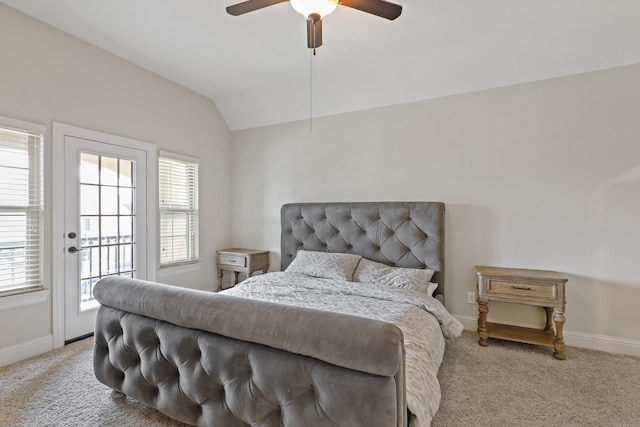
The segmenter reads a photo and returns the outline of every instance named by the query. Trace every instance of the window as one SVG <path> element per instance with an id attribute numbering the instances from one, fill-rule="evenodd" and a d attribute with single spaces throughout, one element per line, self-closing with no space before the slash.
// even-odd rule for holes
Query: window
<path id="1" fill-rule="evenodd" d="M 41 274 L 42 269 L 43 187 L 42 181 L 43 171 L 43 133 L 3 125 L 14 122 L 0 117 L 0 297 L 18 294 L 43 289 Z"/>
<path id="2" fill-rule="evenodd" d="M 180 264 L 197 262 L 199 258 L 198 227 L 198 164 L 196 159 L 160 152 L 159 163 L 159 199 L 160 221 L 160 266 L 165 267 Z"/>

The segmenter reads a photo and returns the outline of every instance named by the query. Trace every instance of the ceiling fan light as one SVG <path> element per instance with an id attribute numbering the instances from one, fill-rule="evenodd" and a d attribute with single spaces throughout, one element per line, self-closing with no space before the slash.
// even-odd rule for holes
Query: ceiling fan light
<path id="1" fill-rule="evenodd" d="M 334 11 L 338 4 L 339 0 L 290 0 L 291 5 L 297 12 L 301 14 L 307 19 L 313 13 L 319 14 L 321 18 L 329 14 Z"/>

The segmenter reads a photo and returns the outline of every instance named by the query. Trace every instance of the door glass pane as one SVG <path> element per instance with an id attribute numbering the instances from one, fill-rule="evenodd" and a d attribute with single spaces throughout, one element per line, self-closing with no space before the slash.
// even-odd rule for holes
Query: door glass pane
<path id="1" fill-rule="evenodd" d="M 80 203 L 81 208 L 80 223 L 80 278 L 81 312 L 95 307 L 99 304 L 93 299 L 93 287 L 100 278 L 109 275 L 117 275 L 127 277 L 135 277 L 134 257 L 136 252 L 134 229 L 135 215 L 133 178 L 135 170 L 135 161 L 81 152 Z"/>
<path id="2" fill-rule="evenodd" d="M 128 243 L 133 242 L 133 216 L 119 216 L 119 243 Z"/>
<path id="3" fill-rule="evenodd" d="M 101 228 L 100 226 L 100 244 L 103 245 L 113 244 L 117 243 L 118 239 L 118 216 L 102 216 L 100 219 Z"/>
<path id="4" fill-rule="evenodd" d="M 108 187 L 101 185 L 100 188 L 100 215 L 116 215 L 118 207 L 118 191 L 117 187 Z"/>
<path id="5" fill-rule="evenodd" d="M 119 215 L 129 215 L 133 214 L 133 190 L 129 188 L 119 188 Z"/>
<path id="6" fill-rule="evenodd" d="M 81 216 L 81 247 L 85 247 L 97 245 L 99 244 L 99 216 Z"/>
<path id="7" fill-rule="evenodd" d="M 133 258 L 133 244 L 126 244 L 124 245 L 119 245 L 119 271 L 122 272 L 129 271 L 133 270 L 133 266 L 132 262 Z"/>
<path id="8" fill-rule="evenodd" d="M 109 185 L 118 186 L 118 159 L 113 157 L 101 156 L 100 181 L 100 185 Z"/>
<path id="9" fill-rule="evenodd" d="M 81 258 L 81 279 L 85 279 L 99 276 L 99 247 L 94 247 L 92 248 L 88 248 L 82 249 Z"/>
<path id="10" fill-rule="evenodd" d="M 117 246 L 103 246 L 100 248 L 101 264 L 101 271 L 103 275 L 107 275 L 117 273 Z"/>
<path id="11" fill-rule="evenodd" d="M 99 156 L 93 154 L 85 153 L 81 153 L 80 181 L 80 182 L 88 184 L 99 184 L 99 170 L 98 168 Z"/>
<path id="12" fill-rule="evenodd" d="M 129 160 L 121 159 L 119 161 L 119 186 L 124 187 L 132 187 L 132 179 L 133 165 L 133 161 Z"/>
<path id="13" fill-rule="evenodd" d="M 80 215 L 97 215 L 99 212 L 99 187 L 96 185 L 81 184 L 80 193 L 81 200 L 80 205 Z"/>

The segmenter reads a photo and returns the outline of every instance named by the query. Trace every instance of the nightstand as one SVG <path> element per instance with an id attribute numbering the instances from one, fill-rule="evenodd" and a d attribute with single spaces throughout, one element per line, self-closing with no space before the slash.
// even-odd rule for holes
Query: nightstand
<path id="1" fill-rule="evenodd" d="M 554 348 L 554 357 L 561 360 L 566 359 L 566 350 L 563 337 L 563 326 L 565 322 L 565 286 L 567 279 L 563 274 L 555 271 L 533 270 L 476 266 L 479 316 L 478 323 L 479 345 L 488 346 L 488 338 L 494 338 L 547 346 Z M 543 330 L 486 322 L 489 301 L 495 301 L 530 305 L 543 307 L 546 314 L 546 324 Z"/>
<path id="2" fill-rule="evenodd" d="M 222 291 L 222 284 L 223 270 L 234 271 L 234 285 L 238 283 L 238 277 L 239 273 L 243 273 L 249 278 L 254 272 L 259 271 L 266 273 L 269 267 L 269 251 L 237 248 L 217 250 L 218 291 Z"/>

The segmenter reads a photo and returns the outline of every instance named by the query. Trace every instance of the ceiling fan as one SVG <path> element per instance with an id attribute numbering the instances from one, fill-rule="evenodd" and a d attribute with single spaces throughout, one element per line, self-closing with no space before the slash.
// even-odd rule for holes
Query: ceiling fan
<path id="1" fill-rule="evenodd" d="M 391 20 L 395 19 L 402 13 L 402 6 L 383 0 L 249 0 L 227 7 L 226 10 L 231 15 L 236 16 L 250 12 L 287 1 L 290 1 L 293 8 L 307 18 L 307 43 L 309 48 L 314 50 L 322 45 L 322 18 L 335 10 L 338 4 Z"/>

